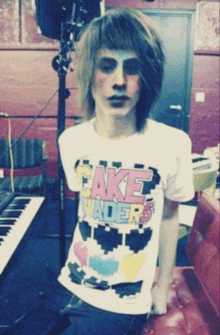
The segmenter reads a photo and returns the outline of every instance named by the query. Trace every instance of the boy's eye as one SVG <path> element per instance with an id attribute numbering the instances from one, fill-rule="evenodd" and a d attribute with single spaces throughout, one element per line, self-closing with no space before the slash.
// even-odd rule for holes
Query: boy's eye
<path id="1" fill-rule="evenodd" d="M 129 60 L 126 60 L 124 64 L 124 70 L 125 74 L 130 75 L 136 75 L 140 74 L 140 63 L 138 59 L 133 59 Z"/>
<path id="2" fill-rule="evenodd" d="M 113 72 L 116 67 L 116 61 L 112 60 L 101 60 L 99 64 L 98 65 L 98 69 L 104 73 L 108 73 L 106 74 Z"/>
<path id="3" fill-rule="evenodd" d="M 111 65 L 105 64 L 106 65 L 103 64 L 99 66 L 99 70 L 100 70 L 104 73 L 111 73 L 114 69 L 115 68 Z"/>
<path id="4" fill-rule="evenodd" d="M 128 66 L 130 67 L 125 67 L 124 70 L 127 75 L 135 75 L 139 74 L 139 69 L 135 66 Z"/>
<path id="5" fill-rule="evenodd" d="M 123 70 L 125 75 L 139 75 L 140 73 L 140 63 L 138 59 L 136 58 L 130 58 L 132 59 L 128 59 L 123 62 Z M 117 68 L 118 64 L 116 60 L 111 58 L 105 57 L 98 62 L 97 67 L 100 71 L 106 74 L 110 74 Z"/>

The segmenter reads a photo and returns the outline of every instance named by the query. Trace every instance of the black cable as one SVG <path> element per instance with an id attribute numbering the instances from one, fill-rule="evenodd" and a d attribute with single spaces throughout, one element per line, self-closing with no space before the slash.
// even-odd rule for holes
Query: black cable
<path id="1" fill-rule="evenodd" d="M 44 106 L 39 112 L 36 116 L 34 116 L 30 123 L 27 126 L 22 132 L 19 136 L 17 140 L 21 138 L 30 127 L 32 124 L 39 116 L 45 109 L 49 104 L 55 95 L 58 91 L 58 88 L 52 95 L 50 98 Z"/>

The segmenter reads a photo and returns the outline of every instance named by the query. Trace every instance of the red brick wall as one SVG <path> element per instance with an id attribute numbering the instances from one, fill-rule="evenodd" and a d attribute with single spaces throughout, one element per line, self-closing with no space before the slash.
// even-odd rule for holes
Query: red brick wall
<path id="1" fill-rule="evenodd" d="M 0 23 L 1 30 L 0 39 L 0 56 L 1 60 L 0 67 L 1 74 L 0 83 L 0 113 L 7 113 L 11 116 L 12 130 L 12 136 L 17 137 L 30 125 L 33 117 L 37 115 L 58 87 L 58 77 L 51 65 L 51 61 L 58 53 L 59 43 L 42 36 L 37 30 L 34 11 L 31 5 L 31 0 L 5 0 L 0 2 Z M 216 56 L 216 45 L 207 46 L 204 42 L 204 50 L 197 50 L 194 57 L 190 123 L 190 135 L 192 139 L 194 152 L 202 152 L 208 146 L 216 145 L 218 141 L 219 86 L 219 56 Z M 56 121 L 58 95 L 56 93 L 47 107 L 32 124 L 24 136 L 29 137 L 41 137 L 46 140 L 50 165 L 50 171 L 52 175 L 56 174 L 56 164 L 57 154 L 56 139 L 57 119 Z M 201 1 L 177 0 L 156 0 L 152 3 L 141 0 L 106 0 L 106 6 L 123 6 L 140 8 L 173 9 L 192 9 Z M 67 86 L 71 88 L 71 97 L 67 100 L 66 113 L 67 117 L 81 114 L 80 110 L 77 106 L 77 83 L 74 72 L 67 74 Z M 8 132 L 8 122 L 6 118 L 0 118 L 0 137 L 6 137 Z M 195 102 L 195 96 L 197 92 L 205 92 L 205 102 Z M 213 13 L 209 9 L 208 18 L 213 27 L 216 26 Z M 66 123 L 67 127 L 75 123 L 72 118 L 67 118 Z M 203 49 L 203 41 L 207 41 L 210 39 L 200 38 L 200 49 Z M 208 22 L 199 22 L 200 28 Z M 217 36 L 220 32 L 215 30 Z M 217 1 L 205 1 L 211 3 Z"/>
<path id="2" fill-rule="evenodd" d="M 14 51 L 10 50 L 1 50 L 0 55 L 3 67 L 1 71 L 0 113 L 6 113 L 11 116 L 12 136 L 17 138 L 30 124 L 30 128 L 24 134 L 25 137 L 41 137 L 47 141 L 47 145 L 48 157 L 50 161 L 56 161 L 57 157 L 56 143 L 57 133 L 56 131 L 57 127 L 58 93 L 56 93 L 58 86 L 58 77 L 57 72 L 53 70 L 51 63 L 52 59 L 57 55 L 57 51 L 50 51 L 18 50 Z M 76 96 L 77 92 L 76 85 L 74 81 L 74 74 L 70 73 L 67 77 L 67 86 L 71 88 L 71 96 L 66 102 L 66 115 L 80 114 L 80 111 L 76 104 Z M 8 131 L 8 120 L 5 118 L 0 118 L 0 137 L 7 137 Z M 69 126 L 74 124 L 73 120 L 67 118 L 66 125 Z M 44 111 L 40 112 L 47 102 L 53 96 L 49 104 Z M 33 118 L 39 114 L 39 117 L 32 123 Z"/>
<path id="3" fill-rule="evenodd" d="M 31 4 L 31 0 L 5 0 L 0 2 L 0 25 L 1 29 L 0 40 L 0 70 L 1 74 L 0 81 L 0 113 L 5 113 L 10 116 L 12 131 L 12 137 L 18 137 L 26 130 L 23 137 L 41 137 L 46 141 L 47 145 L 49 174 L 54 177 L 57 173 L 57 125 L 58 95 L 57 91 L 58 87 L 58 74 L 52 67 L 51 63 L 53 59 L 58 53 L 59 42 L 45 37 L 40 34 L 37 29 L 34 10 Z M 77 85 L 74 72 L 70 72 L 66 78 L 66 85 L 70 88 L 71 96 L 66 101 L 66 127 L 70 126 L 74 124 L 74 120 L 67 117 L 74 115 L 80 115 L 81 112 L 77 106 Z M 0 137 L 8 137 L 8 118 L 0 118 Z M 53 97 L 43 112 L 41 111 L 52 95 Z M 73 62 L 74 69 L 74 54 L 72 54 Z M 38 114 L 38 118 L 34 119 Z"/>

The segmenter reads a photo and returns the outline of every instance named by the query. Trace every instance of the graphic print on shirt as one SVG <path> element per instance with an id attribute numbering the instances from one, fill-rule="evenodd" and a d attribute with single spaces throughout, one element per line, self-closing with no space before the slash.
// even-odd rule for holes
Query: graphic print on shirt
<path id="1" fill-rule="evenodd" d="M 141 164 L 135 164 L 133 169 L 126 169 L 122 167 L 122 163 L 118 162 L 113 162 L 109 168 L 107 161 L 99 161 L 99 165 L 95 166 L 88 160 L 83 160 L 82 165 L 80 165 L 78 161 L 77 172 L 78 180 L 82 187 L 81 194 L 83 200 L 87 215 L 95 220 L 106 223 L 113 223 L 113 222 L 121 224 L 126 223 L 145 223 L 150 220 L 155 204 L 145 197 L 150 194 L 160 182 L 160 177 L 156 169 L 149 167 L 147 169 Z"/>
<path id="2" fill-rule="evenodd" d="M 146 255 L 144 251 L 152 237 L 153 231 L 149 224 L 154 212 L 155 205 L 153 192 L 160 183 L 160 177 L 156 169 L 150 167 L 146 167 L 142 164 L 135 164 L 130 168 L 123 168 L 122 162 L 113 162 L 101 161 L 95 162 L 91 160 L 83 160 L 76 163 L 76 171 L 79 182 L 81 186 L 81 193 L 79 217 L 79 224 L 78 224 L 81 240 L 75 241 L 73 248 L 76 259 L 76 263 L 69 263 L 70 277 L 73 282 L 79 284 L 83 282 L 86 285 L 101 290 L 113 289 L 120 297 L 133 295 L 141 291 L 142 280 L 137 280 L 137 276 L 143 265 L 146 259 Z M 110 284 L 111 280 L 120 273 L 124 277 L 124 281 L 119 284 Z M 119 248 L 123 248 L 122 253 L 122 258 L 118 257 Z M 93 244 L 93 248 L 89 247 L 91 243 L 95 243 L 95 249 Z"/>
<path id="3" fill-rule="evenodd" d="M 141 291 L 142 281 L 140 281 L 133 283 L 121 283 L 113 285 L 110 286 L 108 282 L 104 280 L 100 280 L 94 277 L 91 277 L 87 279 L 83 279 L 85 278 L 85 273 L 84 271 L 79 269 L 79 267 L 75 262 L 74 264 L 70 263 L 69 262 L 68 266 L 71 272 L 70 276 L 71 280 L 75 283 L 80 284 L 83 282 L 85 286 L 89 287 L 103 291 L 109 290 L 110 288 L 115 291 L 115 293 L 119 295 L 120 298 L 126 297 L 133 296 Z"/>

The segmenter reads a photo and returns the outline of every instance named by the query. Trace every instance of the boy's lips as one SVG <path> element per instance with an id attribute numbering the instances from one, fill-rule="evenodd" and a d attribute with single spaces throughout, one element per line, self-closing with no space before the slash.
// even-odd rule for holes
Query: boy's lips
<path id="1" fill-rule="evenodd" d="M 129 97 L 128 97 L 124 95 L 120 96 L 119 95 L 115 95 L 108 98 L 108 100 L 112 102 L 115 101 L 116 102 L 120 102 L 124 101 L 129 100 Z"/>

